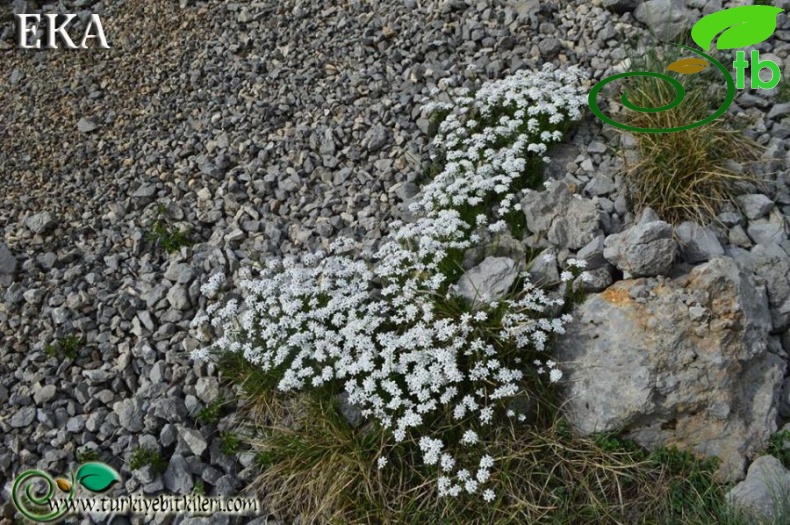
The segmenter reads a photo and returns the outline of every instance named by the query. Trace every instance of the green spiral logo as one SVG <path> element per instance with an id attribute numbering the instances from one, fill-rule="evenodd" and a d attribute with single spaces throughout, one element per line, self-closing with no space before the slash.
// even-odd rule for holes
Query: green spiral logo
<path id="1" fill-rule="evenodd" d="M 732 49 L 755 45 L 769 38 L 777 28 L 777 15 L 784 10 L 780 8 L 762 5 L 748 5 L 730 8 L 707 15 L 695 23 L 691 31 L 691 38 L 701 49 L 710 50 L 714 45 L 719 49 Z M 727 83 L 727 95 L 721 107 L 713 114 L 697 122 L 677 127 L 652 129 L 626 125 L 615 121 L 604 114 L 597 105 L 597 96 L 606 84 L 624 78 L 642 76 L 657 78 L 670 83 L 675 91 L 675 98 L 666 105 L 655 108 L 643 107 L 633 104 L 624 93 L 621 100 L 626 108 L 643 113 L 667 111 L 681 104 L 685 96 L 685 90 L 680 82 L 665 74 L 649 72 L 628 72 L 607 77 L 595 85 L 589 94 L 588 102 L 595 115 L 608 124 L 628 131 L 648 133 L 668 133 L 687 130 L 704 125 L 724 114 L 734 100 L 736 86 L 728 70 L 720 63 L 707 54 L 681 44 L 672 44 L 705 58 L 719 69 Z M 695 74 L 709 65 L 702 59 L 688 58 L 670 64 L 667 69 L 683 74 Z"/>
<path id="2" fill-rule="evenodd" d="M 66 504 L 51 512 L 38 512 L 28 506 L 44 507 L 48 506 L 55 492 L 56 486 L 62 490 L 68 488 L 68 501 L 72 500 L 74 495 L 74 477 L 70 482 L 61 478 L 56 481 L 48 474 L 39 470 L 27 470 L 17 478 L 12 488 L 12 497 L 14 505 L 22 515 L 31 520 L 39 522 L 45 522 L 54 521 L 63 517 L 68 511 Z M 46 493 L 42 496 L 35 495 L 32 484 L 39 479 L 43 479 L 47 485 Z"/>
<path id="3" fill-rule="evenodd" d="M 100 462 L 91 462 L 83 464 L 75 473 L 70 473 L 70 480 L 61 477 L 54 479 L 44 471 L 38 470 L 26 470 L 15 481 L 12 488 L 12 497 L 13 503 L 19 512 L 27 518 L 37 522 L 48 522 L 57 520 L 69 513 L 69 503 L 73 500 L 79 485 L 92 493 L 103 493 L 109 490 L 113 485 L 121 480 L 119 473 L 108 465 Z M 56 488 L 68 495 L 61 500 L 61 507 L 49 512 L 40 508 L 51 508 L 50 504 Z M 35 494 L 33 484 L 37 479 L 43 479 L 48 487 L 44 496 Z"/>
<path id="4" fill-rule="evenodd" d="M 622 96 L 621 101 L 624 106 L 632 110 L 645 113 L 667 111 L 680 105 L 685 97 L 685 90 L 682 84 L 674 78 L 666 74 L 651 72 L 628 72 L 610 76 L 597 83 L 589 93 L 588 102 L 595 115 L 608 124 L 628 131 L 650 133 L 668 133 L 692 129 L 707 124 L 724 114 L 734 100 L 736 91 L 734 80 L 724 66 L 710 56 L 693 48 L 678 44 L 673 44 L 703 57 L 719 69 L 727 83 L 727 94 L 721 107 L 713 114 L 701 120 L 690 124 L 668 128 L 647 128 L 632 126 L 618 122 L 605 115 L 597 105 L 597 97 L 601 90 L 609 83 L 624 78 L 643 76 L 657 78 L 669 82 L 675 90 L 675 96 L 673 100 L 661 107 L 653 108 L 638 106 L 629 100 L 625 92 Z"/>

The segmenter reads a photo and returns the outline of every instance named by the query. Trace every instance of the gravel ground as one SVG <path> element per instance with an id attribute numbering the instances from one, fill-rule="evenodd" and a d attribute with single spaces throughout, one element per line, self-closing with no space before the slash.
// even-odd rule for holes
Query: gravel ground
<path id="1" fill-rule="evenodd" d="M 0 130 L 0 348 L 0 480 L 3 523 L 15 523 L 9 496 L 13 476 L 31 467 L 62 475 L 75 466 L 78 454 L 91 450 L 122 474 L 126 491 L 190 494 L 200 479 L 208 494 L 236 495 L 255 474 L 251 453 L 223 454 L 218 435 L 234 425 L 234 403 L 226 404 L 217 422 L 200 421 L 197 414 L 221 397 L 232 401 L 234 393 L 219 385 L 212 367 L 193 365 L 186 354 L 199 343 L 189 335 L 189 323 L 206 304 L 198 289 L 215 272 L 232 277 L 245 262 L 322 247 L 341 234 L 372 245 L 385 234 L 399 202 L 412 195 L 429 158 L 427 122 L 420 109 L 434 90 L 466 84 L 546 62 L 577 64 L 591 71 L 593 80 L 608 75 L 626 56 L 619 43 L 639 29 L 626 1 L 571 2 L 435 0 L 225 2 L 219 1 L 130 0 L 104 3 L 76 0 L 61 7 L 67 12 L 100 13 L 111 50 L 15 50 L 12 22 L 0 15 Z M 606 153 L 598 123 L 589 118 L 554 168 L 585 183 L 597 175 L 613 178 L 620 162 Z M 757 137 L 784 158 L 788 110 L 768 118 L 772 94 L 756 94 L 748 107 L 765 125 Z M 150 235 L 157 219 L 172 228 L 189 228 L 194 244 L 169 255 Z M 164 475 L 128 467 L 135 448 L 156 447 L 169 465 Z M 77 356 L 68 358 L 56 343 L 72 335 L 82 340 Z M 236 523 L 218 515 L 207 521 L 169 516 L 155 523 Z M 612 189 L 599 195 L 627 222 Z M 787 19 L 775 53 L 787 58 Z M 105 518 L 89 515 L 73 523 L 105 523 Z M 116 518 L 113 523 L 139 523 L 139 518 Z"/>

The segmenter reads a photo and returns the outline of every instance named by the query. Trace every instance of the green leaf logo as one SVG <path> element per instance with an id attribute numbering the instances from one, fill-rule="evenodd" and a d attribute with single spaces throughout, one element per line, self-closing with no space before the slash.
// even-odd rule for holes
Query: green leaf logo
<path id="1" fill-rule="evenodd" d="M 715 45 L 719 49 L 731 49 L 750 46 L 762 42 L 771 36 L 776 28 L 776 16 L 784 10 L 771 6 L 755 5 L 736 7 L 716 12 L 704 17 L 695 24 L 691 32 L 692 39 L 704 50 L 709 50 L 716 36 L 722 33 Z"/>
<path id="2" fill-rule="evenodd" d="M 96 493 L 100 493 L 109 489 L 112 484 L 121 480 L 120 475 L 113 469 L 105 464 L 96 462 L 83 464 L 76 473 L 76 481 L 89 490 Z"/>

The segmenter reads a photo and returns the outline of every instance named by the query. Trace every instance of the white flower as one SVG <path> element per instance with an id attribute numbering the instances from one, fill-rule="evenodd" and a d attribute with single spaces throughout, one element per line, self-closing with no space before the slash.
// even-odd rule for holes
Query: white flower
<path id="1" fill-rule="evenodd" d="M 472 445 L 478 442 L 478 437 L 477 433 L 470 429 L 463 434 L 461 442 L 468 445 Z"/>
<path id="2" fill-rule="evenodd" d="M 490 503 L 496 499 L 496 495 L 492 489 L 486 489 L 483 493 L 483 498 L 485 501 Z"/>
<path id="3" fill-rule="evenodd" d="M 455 459 L 447 453 L 442 453 L 440 462 L 441 468 L 444 472 L 451 472 L 455 465 Z"/>
<path id="4" fill-rule="evenodd" d="M 236 279 L 234 299 L 208 305 L 189 325 L 195 329 L 207 322 L 217 335 L 211 347 L 191 352 L 194 359 L 207 359 L 222 352 L 236 352 L 266 373 L 277 371 L 277 388 L 284 392 L 320 387 L 339 380 L 364 417 L 374 419 L 390 431 L 395 442 L 416 439 L 426 464 L 439 466 L 448 476 L 438 476 L 439 495 L 457 497 L 463 490 L 474 492 L 489 479 L 493 459 L 481 450 L 480 468 L 473 479 L 467 470 L 457 472 L 459 483 L 449 481 L 457 460 L 444 450 L 442 438 L 423 424 L 448 408 L 459 423 L 490 424 L 499 402 L 520 392 L 525 375 L 519 358 L 501 355 L 504 347 L 526 351 L 522 355 L 545 350 L 550 334 L 563 332 L 569 315 L 550 316 L 548 312 L 563 299 L 550 297 L 525 276 L 516 296 L 496 304 L 483 297 L 473 311 L 449 315 L 436 304 L 437 299 L 454 300 L 460 287 L 443 272 L 450 253 L 463 253 L 510 229 L 513 215 L 518 217 L 520 192 L 514 190 L 533 161 L 544 156 L 548 146 L 562 139 L 561 124 L 579 118 L 587 102 L 580 69 L 560 70 L 548 64 L 539 71 L 519 71 L 502 80 L 483 82 L 475 92 L 465 89 L 449 90 L 446 80 L 438 83 L 452 102 L 430 102 L 423 107 L 425 113 L 446 112 L 431 146 L 446 157 L 441 172 L 424 186 L 409 208 L 416 218 L 414 222 L 391 221 L 388 236 L 374 249 L 361 249 L 357 241 L 343 236 L 332 242 L 328 250 L 266 261 L 260 268 L 248 269 Z M 562 376 L 552 361 L 534 363 L 539 373 L 556 382 Z M 200 288 L 211 300 L 222 284 L 223 273 L 217 273 Z M 461 443 L 472 446 L 481 440 L 475 431 L 463 427 Z M 569 258 L 568 269 L 584 267 Z M 383 455 L 377 461 L 380 469 L 388 463 Z M 557 261 L 554 253 L 545 254 L 551 263 Z M 570 281 L 575 270 L 562 273 Z M 493 491 L 486 491 L 483 498 L 494 498 Z"/>
<path id="5" fill-rule="evenodd" d="M 566 262 L 569 266 L 581 269 L 585 268 L 587 265 L 587 261 L 583 259 L 568 258 Z"/>

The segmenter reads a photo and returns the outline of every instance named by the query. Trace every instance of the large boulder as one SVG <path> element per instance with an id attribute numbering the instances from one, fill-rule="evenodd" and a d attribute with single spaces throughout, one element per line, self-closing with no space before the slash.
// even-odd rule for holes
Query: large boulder
<path id="1" fill-rule="evenodd" d="M 730 258 L 721 257 L 694 268 L 689 274 L 675 279 L 641 279 L 621 281 L 598 294 L 591 295 L 577 309 L 558 345 L 559 359 L 565 376 L 568 420 L 582 433 L 624 431 L 628 437 L 651 449 L 663 445 L 688 450 L 702 456 L 717 456 L 722 460 L 716 477 L 726 482 L 742 479 L 746 460 L 756 455 L 776 429 L 777 404 L 786 362 L 769 350 L 770 321 L 766 292 Z"/>

